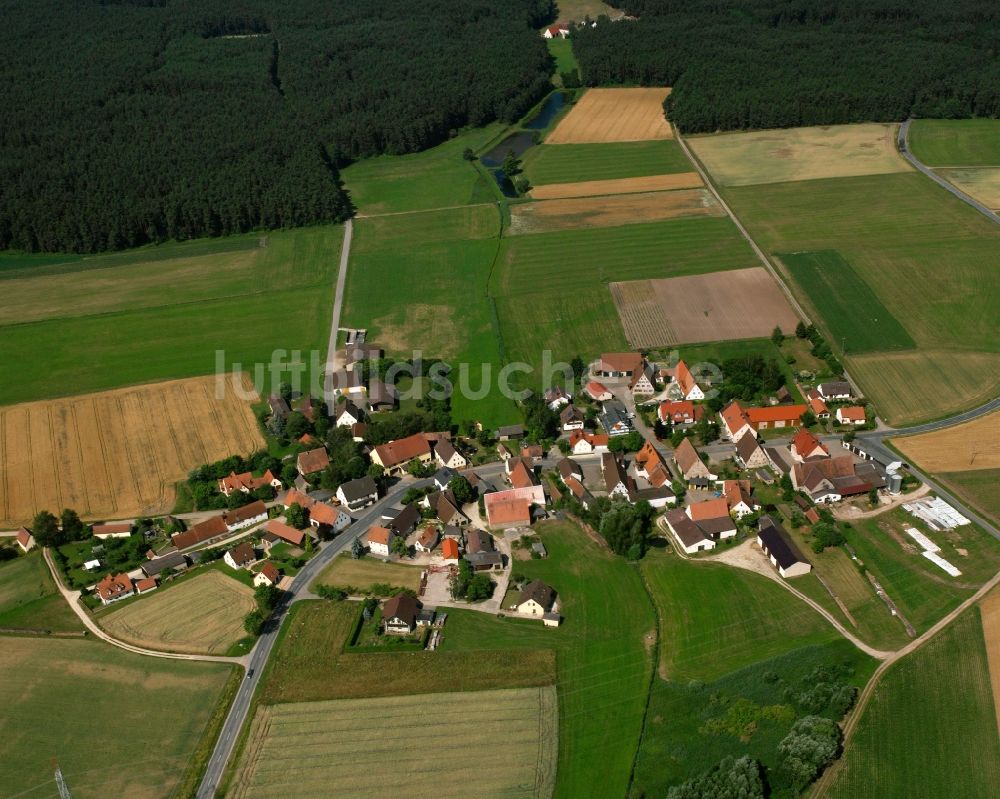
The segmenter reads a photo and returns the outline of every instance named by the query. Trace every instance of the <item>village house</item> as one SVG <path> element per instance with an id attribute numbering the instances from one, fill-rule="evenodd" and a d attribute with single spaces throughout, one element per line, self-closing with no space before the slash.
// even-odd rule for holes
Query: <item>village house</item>
<path id="1" fill-rule="evenodd" d="M 589 381 L 583 391 L 593 400 L 597 402 L 603 402 L 611 399 L 613 395 L 608 388 L 598 381 Z"/>
<path id="2" fill-rule="evenodd" d="M 673 381 L 668 389 L 671 396 L 681 400 L 694 401 L 700 401 L 705 399 L 705 393 L 694 377 L 689 368 L 684 361 L 680 360 L 672 371 Z"/>
<path id="3" fill-rule="evenodd" d="M 356 404 L 350 399 L 342 397 L 337 402 L 335 407 L 334 416 L 336 426 L 352 427 L 356 424 L 362 423 L 366 416 L 365 412 Z"/>
<path id="4" fill-rule="evenodd" d="M 103 605 L 109 605 L 133 595 L 134 591 L 132 580 L 127 574 L 122 573 L 113 576 L 109 574 L 96 584 L 95 591 Z"/>
<path id="5" fill-rule="evenodd" d="M 844 497 L 855 496 L 868 493 L 871 489 L 884 487 L 885 481 L 874 466 L 866 463 L 856 465 L 849 454 L 793 464 L 790 476 L 794 488 L 804 492 L 815 502 L 829 503 L 838 501 Z"/>
<path id="6" fill-rule="evenodd" d="M 564 432 L 570 432 L 574 430 L 582 430 L 586 419 L 585 413 L 580 409 L 572 405 L 568 405 L 561 411 L 559 416 L 561 428 Z"/>
<path id="7" fill-rule="evenodd" d="M 498 455 L 501 461 L 506 461 L 512 457 L 513 457 L 513 453 L 512 448 L 501 442 L 497 444 L 496 449 Z"/>
<path id="8" fill-rule="evenodd" d="M 543 397 L 546 404 L 552 411 L 557 411 L 570 403 L 572 396 L 561 387 L 552 387 L 545 390 Z"/>
<path id="9" fill-rule="evenodd" d="M 844 424 L 863 425 L 866 421 L 866 412 L 864 407 L 858 406 L 847 406 L 837 408 L 835 413 L 836 419 L 839 424 Z"/>
<path id="10" fill-rule="evenodd" d="M 421 503 L 426 507 L 432 509 L 437 517 L 443 524 L 462 527 L 468 524 L 470 520 L 461 509 L 452 490 L 446 489 L 442 491 L 436 491 L 425 496 Z"/>
<path id="11" fill-rule="evenodd" d="M 539 461 L 544 458 L 544 450 L 542 446 L 538 444 L 534 444 L 534 445 L 522 446 L 520 452 L 521 459 L 528 461 Z"/>
<path id="12" fill-rule="evenodd" d="M 579 455 L 608 452 L 609 435 L 604 434 L 593 434 L 586 431 L 578 430 L 580 431 L 573 431 L 569 437 L 569 443 L 572 454 Z"/>
<path id="13" fill-rule="evenodd" d="M 813 434 L 804 428 L 801 428 L 795 436 L 790 446 L 790 452 L 793 458 L 799 462 L 819 458 L 824 458 L 829 457 L 829 451 Z"/>
<path id="14" fill-rule="evenodd" d="M 310 393 L 306 392 L 299 400 L 296 404 L 299 412 L 310 422 L 315 422 L 317 417 L 316 413 L 319 406 L 313 399 Z"/>
<path id="15" fill-rule="evenodd" d="M 634 396 L 647 396 L 655 393 L 655 370 L 653 366 L 644 360 L 641 369 L 632 378 L 629 384 L 630 390 Z"/>
<path id="16" fill-rule="evenodd" d="M 385 634 L 402 635 L 407 635 L 413 632 L 416 628 L 417 617 L 420 606 L 415 597 L 407 593 L 401 593 L 386 600 L 383 605 L 382 612 L 382 626 Z"/>
<path id="17" fill-rule="evenodd" d="M 604 353 L 594 365 L 593 370 L 594 376 L 618 380 L 631 380 L 637 375 L 642 373 L 646 362 L 641 352 L 626 352 L 624 353 Z"/>
<path id="18" fill-rule="evenodd" d="M 225 514 L 211 517 L 194 525 L 185 532 L 178 533 L 171 535 L 171 543 L 178 549 L 185 549 L 221 536 L 229 532 L 225 518 Z"/>
<path id="19" fill-rule="evenodd" d="M 659 404 L 657 414 L 659 419 L 663 424 L 682 425 L 688 425 L 698 422 L 704 413 L 704 408 L 687 400 L 679 401 L 665 401 Z"/>
<path id="20" fill-rule="evenodd" d="M 582 468 L 578 463 L 567 457 L 564 457 L 558 462 L 557 467 L 560 477 L 563 482 L 570 478 L 574 478 L 582 483 L 583 477 L 583 472 Z"/>
<path id="21" fill-rule="evenodd" d="M 570 34 L 570 28 L 566 25 L 561 23 L 552 25 L 546 28 L 542 34 L 544 39 L 567 38 Z"/>
<path id="22" fill-rule="evenodd" d="M 768 515 L 761 518 L 757 540 L 758 545 L 783 578 L 795 577 L 809 573 L 812 567 L 795 545 L 786 531 Z"/>
<path id="23" fill-rule="evenodd" d="M 366 534 L 366 538 L 370 553 L 373 555 L 387 558 L 390 554 L 391 550 L 392 541 L 395 536 L 394 531 L 387 527 L 376 525 L 372 525 Z"/>
<path id="24" fill-rule="evenodd" d="M 230 475 L 219 480 L 219 491 L 227 497 L 235 491 L 239 491 L 247 495 L 267 485 L 279 491 L 282 487 L 282 483 L 270 470 L 266 470 L 260 477 L 254 477 L 250 471 L 238 474 L 233 471 Z"/>
<path id="25" fill-rule="evenodd" d="M 280 540 L 286 542 L 292 546 L 301 548 L 304 545 L 306 533 L 293 527 L 278 519 L 270 519 L 263 528 L 265 540 L 274 541 Z"/>
<path id="26" fill-rule="evenodd" d="M 853 394 L 849 383 L 845 381 L 833 381 L 824 383 L 817 385 L 817 390 L 820 397 L 826 402 L 835 401 L 843 401 L 853 399 Z"/>
<path id="27" fill-rule="evenodd" d="M 342 483 L 337 490 L 336 495 L 339 502 L 353 512 L 360 510 L 378 501 L 378 489 L 374 479 L 369 475 Z"/>
<path id="28" fill-rule="evenodd" d="M 466 535 L 465 557 L 474 571 L 500 571 L 503 567 L 503 559 L 501 553 L 497 552 L 492 536 L 487 533 L 477 530 L 470 530 Z"/>
<path id="29" fill-rule="evenodd" d="M 744 435 L 736 442 L 735 451 L 735 459 L 744 469 L 754 469 L 768 467 L 770 464 L 769 460 L 755 435 Z"/>
<path id="30" fill-rule="evenodd" d="M 616 454 L 608 452 L 602 455 L 602 471 L 608 496 L 613 499 L 617 496 L 629 501 L 631 492 L 635 490 L 635 483 L 627 474 L 625 466 Z"/>
<path id="31" fill-rule="evenodd" d="M 522 589 L 516 606 L 517 612 L 526 615 L 542 617 L 553 609 L 556 599 L 556 592 L 552 587 L 536 579 L 529 582 Z"/>
<path id="32" fill-rule="evenodd" d="M 760 408 L 756 407 L 748 408 L 745 412 L 750 423 L 755 431 L 798 426 L 807 410 L 806 406 L 802 404 L 794 404 L 792 405 L 781 405 L 764 407 Z"/>
<path id="33" fill-rule="evenodd" d="M 131 536 L 134 525 L 130 522 L 119 522 L 113 523 L 96 524 L 92 526 L 92 533 L 94 537 L 103 540 L 111 538 L 127 538 Z"/>
<path id="34" fill-rule="evenodd" d="M 828 407 L 819 393 L 818 389 L 812 389 L 807 392 L 806 399 L 810 410 L 818 420 L 830 419 L 830 412 Z"/>
<path id="35" fill-rule="evenodd" d="M 134 582 L 134 590 L 136 595 L 147 593 L 154 590 L 158 587 L 158 583 L 156 577 L 145 577 Z"/>
<path id="36" fill-rule="evenodd" d="M 249 527 L 267 519 L 267 507 L 262 501 L 258 500 L 251 503 L 227 512 L 224 516 L 225 523 L 228 531 L 231 532 Z"/>
<path id="37" fill-rule="evenodd" d="M 562 480 L 576 500 L 582 505 L 584 509 L 588 509 L 593 497 L 580 480 L 573 475 Z"/>
<path id="38" fill-rule="evenodd" d="M 524 488 L 540 484 L 534 472 L 534 468 L 529 461 L 523 458 L 511 458 L 505 464 L 507 474 L 507 478 L 513 488 Z"/>
<path id="39" fill-rule="evenodd" d="M 441 439 L 435 444 L 434 451 L 435 460 L 443 467 L 451 469 L 461 469 L 466 467 L 468 463 L 467 459 L 460 453 L 455 448 L 451 442 L 445 439 Z"/>
<path id="40" fill-rule="evenodd" d="M 298 504 L 307 511 L 310 525 L 319 531 L 329 531 L 336 534 L 352 524 L 353 520 L 349 514 L 341 508 L 335 508 L 323 502 L 320 502 L 296 489 L 290 489 L 284 496 L 282 503 L 286 509 L 294 504 Z"/>
<path id="41" fill-rule="evenodd" d="M 432 552 L 436 547 L 439 541 L 440 536 L 436 526 L 431 523 L 423 529 L 417 538 L 415 544 L 415 548 L 417 552 L 428 553 Z"/>
<path id="42" fill-rule="evenodd" d="M 255 562 L 257 558 L 254 550 L 250 543 L 244 542 L 232 548 L 225 553 L 223 559 L 225 563 L 235 570 L 246 568 L 251 564 Z"/>
<path id="43" fill-rule="evenodd" d="M 532 512 L 533 496 L 528 492 L 532 489 L 512 489 L 487 495 L 484 500 L 488 526 L 495 528 L 504 528 L 518 526 L 530 526 L 532 519 Z"/>
<path id="44" fill-rule="evenodd" d="M 717 476 L 713 473 L 703 461 L 699 453 L 689 438 L 684 438 L 676 448 L 672 457 L 680 470 L 683 477 L 690 485 L 692 480 L 699 478 L 710 480 L 715 480 Z"/>
<path id="45" fill-rule="evenodd" d="M 733 400 L 719 413 L 720 423 L 720 435 L 723 440 L 730 440 L 737 444 L 748 434 L 755 436 L 755 431 L 739 400 Z"/>
<path id="46" fill-rule="evenodd" d="M 736 536 L 737 529 L 730 516 L 728 502 L 726 496 L 712 499 L 693 503 L 687 507 L 685 512 L 691 520 L 700 527 L 702 531 L 712 539 L 716 541 Z"/>
<path id="47" fill-rule="evenodd" d="M 687 554 L 694 554 L 700 551 L 708 551 L 715 548 L 716 542 L 693 521 L 681 507 L 665 513 L 664 519 L 677 545 Z"/>
<path id="48" fill-rule="evenodd" d="M 636 489 L 630 493 L 629 500 L 632 504 L 642 501 L 646 502 L 652 507 L 656 509 L 661 509 L 676 501 L 677 497 L 669 483 L 658 487 L 654 486 Z"/>
<path id="49" fill-rule="evenodd" d="M 454 478 L 458 476 L 457 472 L 447 466 L 443 466 L 435 472 L 431 479 L 438 490 L 445 490 Z"/>
<path id="50" fill-rule="evenodd" d="M 301 475 L 306 476 L 322 471 L 329 465 L 329 457 L 325 447 L 320 447 L 315 449 L 299 453 L 296 460 L 296 464 L 298 471 Z"/>
<path id="51" fill-rule="evenodd" d="M 637 475 L 647 480 L 651 486 L 658 488 L 665 485 L 669 485 L 672 481 L 672 475 L 667 464 L 660 453 L 651 442 L 647 440 L 636 454 L 634 461 Z"/>
<path id="52" fill-rule="evenodd" d="M 722 486 L 722 494 L 726 501 L 729 513 L 738 520 L 750 515 L 760 509 L 760 505 L 753 496 L 750 480 L 724 480 Z"/>
<path id="53" fill-rule="evenodd" d="M 416 529 L 422 518 L 416 503 L 411 503 L 404 506 L 399 512 L 387 517 L 383 515 L 383 519 L 388 518 L 388 522 L 387 526 L 398 536 L 405 538 Z"/>
<path id="54" fill-rule="evenodd" d="M 442 559 L 445 565 L 456 565 L 460 559 L 460 551 L 458 542 L 455 538 L 449 537 L 445 537 L 441 545 L 442 555 Z"/>
<path id="55" fill-rule="evenodd" d="M 599 416 L 599 421 L 604 428 L 608 436 L 614 437 L 628 434 L 633 428 L 633 424 L 623 403 L 617 400 L 609 400 L 603 404 L 602 412 Z"/>
<path id="56" fill-rule="evenodd" d="M 372 462 L 382 467 L 387 475 L 400 474 L 404 472 L 410 462 L 415 460 L 422 464 L 428 464 L 432 458 L 432 452 L 430 444 L 426 435 L 421 432 L 407 437 L 389 442 L 374 448 L 371 453 Z"/>
<path id="57" fill-rule="evenodd" d="M 31 531 L 24 527 L 20 527 L 17 532 L 15 538 L 18 545 L 22 550 L 24 552 L 28 552 L 36 546 L 36 543 Z"/>
<path id="58" fill-rule="evenodd" d="M 280 582 L 281 576 L 279 570 L 269 561 L 264 563 L 260 570 L 256 573 L 253 579 L 253 583 L 254 587 L 267 586 L 275 586 Z"/>

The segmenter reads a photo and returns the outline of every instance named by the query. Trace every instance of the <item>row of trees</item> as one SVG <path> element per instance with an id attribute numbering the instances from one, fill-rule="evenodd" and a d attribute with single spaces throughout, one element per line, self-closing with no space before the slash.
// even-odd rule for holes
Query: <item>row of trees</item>
<path id="1" fill-rule="evenodd" d="M 914 0 L 904 5 L 888 0 L 848 0 L 836 3 L 818 3 L 813 0 L 741 0 L 737 4 L 704 0 L 609 0 L 613 5 L 641 18 L 635 22 L 584 28 L 574 31 L 574 48 L 586 85 L 633 83 L 674 86 L 666 105 L 669 117 L 685 132 L 900 120 L 910 115 L 933 117 L 997 116 L 1000 112 L 1000 8 L 974 0 L 943 4 L 928 0 Z"/>
<path id="2" fill-rule="evenodd" d="M 383 153 L 409 153 L 442 142 L 464 126 L 518 118 L 549 90 L 551 63 L 543 42 L 531 27 L 552 17 L 552 0 L 511 0 L 502 4 L 473 0 L 427 0 L 419 5 L 362 0 L 352 2 L 245 0 L 237 12 L 228 0 L 181 0 L 103 4 L 53 0 L 46 5 L 46 25 L 38 27 L 38 5 L 30 0 L 10 0 L 0 30 L 0 79 L 5 87 L 4 128 L 0 141 L 0 250 L 95 252 L 154 242 L 342 220 L 353 212 L 337 170 L 352 159 Z"/>

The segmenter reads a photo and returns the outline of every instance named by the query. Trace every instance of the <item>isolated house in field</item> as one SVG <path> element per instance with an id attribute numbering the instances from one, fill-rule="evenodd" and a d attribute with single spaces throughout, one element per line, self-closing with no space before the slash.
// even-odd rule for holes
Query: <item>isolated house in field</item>
<path id="1" fill-rule="evenodd" d="M 767 467 L 770 463 L 756 436 L 752 435 L 743 435 L 736 443 L 736 448 L 735 459 L 744 469 L 753 469 Z"/>
<path id="2" fill-rule="evenodd" d="M 117 523 L 112 523 L 96 524 L 92 526 L 92 533 L 94 537 L 103 540 L 111 538 L 127 538 L 132 535 L 133 524 L 130 522 L 121 522 Z"/>
<path id="3" fill-rule="evenodd" d="M 564 432 L 569 432 L 583 429 L 586 417 L 583 411 L 572 405 L 567 405 L 560 413 L 560 421 L 561 427 Z"/>
<path id="4" fill-rule="evenodd" d="M 396 534 L 389 528 L 376 525 L 369 528 L 367 535 L 367 542 L 372 555 L 383 557 L 388 557 L 390 553 L 392 541 Z"/>
<path id="5" fill-rule="evenodd" d="M 500 441 L 505 441 L 523 438 L 525 433 L 523 425 L 518 424 L 499 427 L 494 436 Z"/>
<path id="6" fill-rule="evenodd" d="M 678 508 L 665 513 L 664 519 L 677 545 L 687 554 L 693 554 L 700 551 L 708 551 L 715 548 L 716 542 L 706 533 L 686 514 L 684 509 Z"/>
<path id="7" fill-rule="evenodd" d="M 811 389 L 806 396 L 807 403 L 810 410 L 816 418 L 822 420 L 830 418 L 830 412 L 828 407 L 817 389 Z"/>
<path id="8" fill-rule="evenodd" d="M 378 446 L 371 453 L 372 462 L 382 467 L 387 475 L 400 474 L 404 472 L 410 462 L 415 460 L 423 464 L 430 463 L 432 456 L 432 452 L 430 444 L 426 435 L 422 432 Z"/>
<path id="9" fill-rule="evenodd" d="M 435 444 L 434 453 L 436 461 L 443 467 L 455 470 L 464 468 L 468 465 L 468 461 L 462 454 L 458 452 L 450 441 L 442 439 Z"/>
<path id="10" fill-rule="evenodd" d="M 234 547 L 226 552 L 223 558 L 226 564 L 235 570 L 246 568 L 256 561 L 256 555 L 252 546 L 249 543 L 245 542 Z"/>
<path id="11" fill-rule="evenodd" d="M 634 460 L 637 475 L 646 479 L 653 487 L 658 488 L 665 485 L 669 485 L 672 481 L 672 475 L 664 458 L 651 442 L 647 440 L 637 453 Z"/>
<path id="12" fill-rule="evenodd" d="M 336 495 L 340 503 L 352 511 L 357 511 L 374 503 L 378 500 L 378 489 L 374 480 L 370 475 L 343 483 L 338 487 Z"/>
<path id="13" fill-rule="evenodd" d="M 125 573 L 114 575 L 109 574 L 96 584 L 95 591 L 103 605 L 108 605 L 126 598 L 135 594 L 131 578 Z"/>
<path id="14" fill-rule="evenodd" d="M 608 496 L 612 498 L 619 497 L 627 500 L 635 487 L 633 482 L 628 476 L 624 465 L 614 453 L 607 452 L 602 455 L 602 471 Z"/>
<path id="15" fill-rule="evenodd" d="M 793 458 L 799 462 L 812 459 L 829 457 L 829 451 L 813 434 L 804 428 L 801 428 L 794 437 L 790 447 L 790 452 Z"/>
<path id="16" fill-rule="evenodd" d="M 825 402 L 836 401 L 843 401 L 853 399 L 853 394 L 849 383 L 845 381 L 833 381 L 820 384 L 817 387 L 818 394 Z"/>
<path id="17" fill-rule="evenodd" d="M 365 412 L 356 404 L 352 400 L 342 397 L 338 401 L 335 407 L 334 414 L 334 418 L 336 426 L 340 426 L 351 427 L 356 424 L 363 422 L 366 417 Z"/>
<path id="18" fill-rule="evenodd" d="M 282 482 L 268 469 L 259 477 L 254 477 L 250 471 L 237 474 L 233 471 L 230 475 L 219 480 L 219 491 L 227 497 L 235 491 L 239 491 L 245 494 L 250 494 L 262 487 L 269 486 L 279 491 L 282 487 Z"/>
<path id="19" fill-rule="evenodd" d="M 306 476 L 322 471 L 329 465 L 329 457 L 325 447 L 321 447 L 297 454 L 296 465 L 298 470 L 301 475 Z"/>
<path id="20" fill-rule="evenodd" d="M 265 535 L 273 536 L 274 538 L 285 542 L 295 547 L 301 547 L 304 545 L 306 533 L 293 527 L 278 519 L 270 519 L 264 527 Z"/>
<path id="21" fill-rule="evenodd" d="M 694 377 L 689 368 L 684 361 L 680 359 L 673 371 L 673 382 L 670 388 L 670 393 L 681 400 L 696 401 L 705 400 L 705 393 Z"/>
<path id="22" fill-rule="evenodd" d="M 739 401 L 733 400 L 719 413 L 720 423 L 720 435 L 725 440 L 730 440 L 736 443 L 740 442 L 747 434 L 756 435 L 755 430 L 742 406 Z"/>
<path id="23" fill-rule="evenodd" d="M 603 403 L 603 411 L 599 416 L 599 420 L 608 435 L 613 437 L 628 434 L 633 428 L 633 424 L 623 403 L 617 400 L 611 400 Z"/>
<path id="24" fill-rule="evenodd" d="M 561 387 L 553 387 L 545 390 L 543 397 L 546 404 L 551 410 L 556 411 L 570 403 L 572 396 Z"/>
<path id="25" fill-rule="evenodd" d="M 688 438 L 684 438 L 674 451 L 673 458 L 685 480 L 689 482 L 697 478 L 703 478 L 707 480 L 715 480 L 716 476 L 702 460 L 697 450 Z"/>
<path id="26" fill-rule="evenodd" d="M 17 532 L 16 537 L 16 541 L 18 545 L 24 552 L 28 552 L 36 546 L 36 543 L 31 531 L 24 527 L 20 527 Z"/>
<path id="27" fill-rule="evenodd" d="M 546 28 L 542 34 L 545 39 L 568 38 L 570 34 L 570 30 L 568 26 L 564 24 L 555 24 Z"/>
<path id="28" fill-rule="evenodd" d="M 841 424 L 863 425 L 866 421 L 866 412 L 864 407 L 858 406 L 846 406 L 837 408 L 835 414 L 837 422 Z"/>
<path id="29" fill-rule="evenodd" d="M 385 601 L 383 605 L 382 616 L 382 623 L 385 633 L 403 635 L 409 634 L 415 631 L 419 605 L 415 597 L 406 593 L 401 593 Z"/>
<path id="30" fill-rule="evenodd" d="M 802 416 L 806 413 L 807 407 L 801 403 L 791 405 L 782 405 L 759 408 L 746 408 L 746 415 L 755 431 L 771 429 L 778 429 L 800 425 Z"/>
<path id="31" fill-rule="evenodd" d="M 729 513 L 735 518 L 740 519 L 753 513 L 761 507 L 754 497 L 750 480 L 724 480 L 723 485 L 723 496 L 726 501 Z"/>
<path id="32" fill-rule="evenodd" d="M 762 550 L 783 578 L 795 577 L 809 573 L 812 567 L 799 550 L 783 527 L 767 515 L 761 518 L 757 541 Z"/>
<path id="33" fill-rule="evenodd" d="M 281 578 L 280 571 L 269 561 L 264 563 L 260 570 L 254 575 L 253 583 L 255 587 L 266 586 L 273 586 L 277 585 Z"/>
<path id="34" fill-rule="evenodd" d="M 607 452 L 608 448 L 609 438 L 608 434 L 592 434 L 586 431 L 578 430 L 571 433 L 569 437 L 569 443 L 572 454 L 579 455 Z"/>
<path id="35" fill-rule="evenodd" d="M 664 424 L 681 425 L 690 425 L 700 420 L 704 411 L 703 407 L 687 400 L 679 401 L 665 401 L 660 404 L 657 412 L 659 420 Z"/>
<path id="36" fill-rule="evenodd" d="M 556 593 L 552 587 L 538 580 L 533 580 L 523 587 L 516 607 L 518 612 L 526 615 L 541 616 L 551 611 L 555 603 Z"/>
<path id="37" fill-rule="evenodd" d="M 593 400 L 599 402 L 603 402 L 611 399 L 613 395 L 602 383 L 595 381 L 589 381 L 583 391 Z"/>

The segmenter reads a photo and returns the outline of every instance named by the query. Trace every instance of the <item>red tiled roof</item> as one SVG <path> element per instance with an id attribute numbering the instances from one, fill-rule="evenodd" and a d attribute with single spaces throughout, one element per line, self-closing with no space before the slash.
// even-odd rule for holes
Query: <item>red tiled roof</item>
<path id="1" fill-rule="evenodd" d="M 513 498 L 494 502 L 487 505 L 487 512 L 488 520 L 491 525 L 519 524 L 530 524 L 531 515 L 530 510 L 531 503 L 526 499 Z"/>
<path id="2" fill-rule="evenodd" d="M 752 508 L 754 504 L 751 493 L 751 485 L 749 480 L 725 480 L 723 483 L 723 494 L 728 506 L 729 510 L 731 510 L 742 502 Z"/>
<path id="3" fill-rule="evenodd" d="M 97 524 L 92 526 L 92 531 L 94 535 L 108 535 L 126 533 L 130 533 L 132 529 L 132 523 L 122 522 L 120 523 Z"/>
<path id="4" fill-rule="evenodd" d="M 748 408 L 745 413 L 751 424 L 755 426 L 764 423 L 772 423 L 782 421 L 792 424 L 799 423 L 807 409 L 805 405 L 799 404 L 795 405 L 779 405 L 760 408 Z"/>
<path id="5" fill-rule="evenodd" d="M 849 406 L 838 409 L 838 412 L 841 418 L 851 421 L 865 421 L 866 417 L 865 408 L 860 406 Z"/>
<path id="6" fill-rule="evenodd" d="M 310 474 L 321 471 L 329 465 L 329 457 L 325 448 L 321 447 L 301 453 L 297 456 L 297 466 L 301 474 Z"/>
<path id="7" fill-rule="evenodd" d="M 422 456 L 430 454 L 430 445 L 425 434 L 419 433 L 378 446 L 375 450 L 384 468 L 390 468 Z"/>
<path id="8" fill-rule="evenodd" d="M 457 541 L 451 538 L 446 538 L 442 544 L 442 554 L 445 560 L 458 559 L 459 555 L 459 549 Z"/>
<path id="9" fill-rule="evenodd" d="M 157 581 L 155 577 L 148 577 L 143 579 L 142 579 L 135 582 L 135 590 L 137 593 L 141 593 L 157 587 Z"/>
<path id="10" fill-rule="evenodd" d="M 641 353 L 637 352 L 628 352 L 624 353 L 603 353 L 600 360 L 599 367 L 599 371 L 619 372 L 628 373 L 630 376 L 636 372 L 641 370 L 643 365 L 644 359 Z"/>
<path id="11" fill-rule="evenodd" d="M 276 567 L 269 561 L 264 563 L 264 564 L 258 573 L 263 574 L 272 584 L 276 584 L 280 579 L 280 573 Z"/>
<path id="12" fill-rule="evenodd" d="M 390 529 L 380 526 L 372 526 L 368 531 L 367 536 L 369 544 L 374 543 L 388 545 L 392 536 L 394 535 Z"/>
<path id="13" fill-rule="evenodd" d="M 224 516 L 220 515 L 211 517 L 191 527 L 188 531 L 175 534 L 171 537 L 172 544 L 178 549 L 183 549 L 206 541 L 229 532 Z"/>
<path id="14" fill-rule="evenodd" d="M 680 387 L 685 397 L 697 386 L 695 379 L 684 361 L 680 360 L 677 364 L 674 371 L 674 378 Z"/>
<path id="15" fill-rule="evenodd" d="M 133 587 L 131 579 L 124 572 L 114 576 L 110 574 L 106 575 L 96 586 L 96 592 L 102 600 L 110 600 L 133 592 Z"/>
<path id="16" fill-rule="evenodd" d="M 18 531 L 16 537 L 17 542 L 23 547 L 27 547 L 32 539 L 32 534 L 26 527 L 21 527 Z"/>
<path id="17" fill-rule="evenodd" d="M 512 487 L 517 488 L 525 488 L 538 484 L 537 480 L 529 469 L 525 465 L 523 461 L 519 460 L 510 473 L 509 477 Z"/>
<path id="18" fill-rule="evenodd" d="M 725 497 L 719 497 L 714 499 L 691 504 L 689 507 L 689 516 L 694 521 L 699 521 L 707 519 L 721 518 L 729 516 L 729 506 Z"/>
<path id="19" fill-rule="evenodd" d="M 801 428 L 793 439 L 792 446 L 800 457 L 805 458 L 811 456 L 814 451 L 818 448 L 825 454 L 829 454 L 827 449 L 811 432 L 804 428 Z"/>
<path id="20" fill-rule="evenodd" d="M 589 381 L 584 390 L 595 400 L 605 395 L 610 395 L 611 392 L 601 383 L 597 381 Z"/>
<path id="21" fill-rule="evenodd" d="M 681 401 L 666 401 L 661 403 L 659 407 L 659 416 L 662 421 L 669 420 L 675 423 L 691 420 L 692 421 L 698 421 L 701 417 L 704 409 L 699 405 L 695 405 L 692 401 L 685 400 Z"/>
<path id="22" fill-rule="evenodd" d="M 730 432 L 734 434 L 750 423 L 745 412 L 738 400 L 734 400 L 721 411 L 721 415 L 726 426 Z"/>
<path id="23" fill-rule="evenodd" d="M 684 473 L 687 473 L 690 468 L 696 463 L 700 463 L 701 459 L 699 454 L 691 442 L 689 438 L 684 438 L 674 451 L 673 457 Z"/>
<path id="24" fill-rule="evenodd" d="M 305 533 L 277 519 L 271 519 L 265 526 L 265 530 L 270 533 L 295 546 L 301 546 L 305 537 Z"/>

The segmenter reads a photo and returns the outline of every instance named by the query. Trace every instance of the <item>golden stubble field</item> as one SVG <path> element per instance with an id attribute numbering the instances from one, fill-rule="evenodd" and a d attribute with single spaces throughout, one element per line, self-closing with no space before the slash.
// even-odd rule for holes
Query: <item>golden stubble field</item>
<path id="1" fill-rule="evenodd" d="M 244 635 L 242 624 L 244 618 L 255 606 L 253 589 L 217 571 L 208 571 L 173 587 L 158 589 L 147 596 L 132 602 L 100 619 L 101 626 L 115 637 L 138 646 L 184 653 L 222 655 Z"/>
<path id="2" fill-rule="evenodd" d="M 896 447 L 919 466 L 933 473 L 965 471 L 1000 468 L 1000 410 L 959 425 L 920 435 L 899 438 L 892 440 Z"/>
<path id="3" fill-rule="evenodd" d="M 702 187 L 703 183 L 697 172 L 682 172 L 641 177 L 586 181 L 571 183 L 554 183 L 532 188 L 529 194 L 533 199 L 544 200 L 626 194 L 684 189 L 693 189 Z"/>
<path id="4" fill-rule="evenodd" d="M 558 712 L 555 686 L 546 687 L 277 704 L 259 706 L 228 796 L 233 799 L 282 796 L 288 799 L 322 796 L 373 799 L 419 798 L 460 799 L 471 796 L 491 799 L 548 799 L 553 793 L 558 747 Z"/>
<path id="5" fill-rule="evenodd" d="M 670 92 L 670 88 L 607 88 L 603 89 L 589 89 L 546 138 L 546 144 L 601 143 L 656 140 L 673 138 L 673 132 L 664 115 L 663 103 Z"/>
<path id="6" fill-rule="evenodd" d="M 57 513 L 64 507 L 73 508 L 86 518 L 123 518 L 169 511 L 174 501 L 174 485 L 198 465 L 234 454 L 248 454 L 264 444 L 249 402 L 240 399 L 230 387 L 223 399 L 215 398 L 215 376 L 210 376 L 138 386 L 65 398 L 0 407 L 0 527 L 12 527 L 29 522 L 42 508 Z"/>

